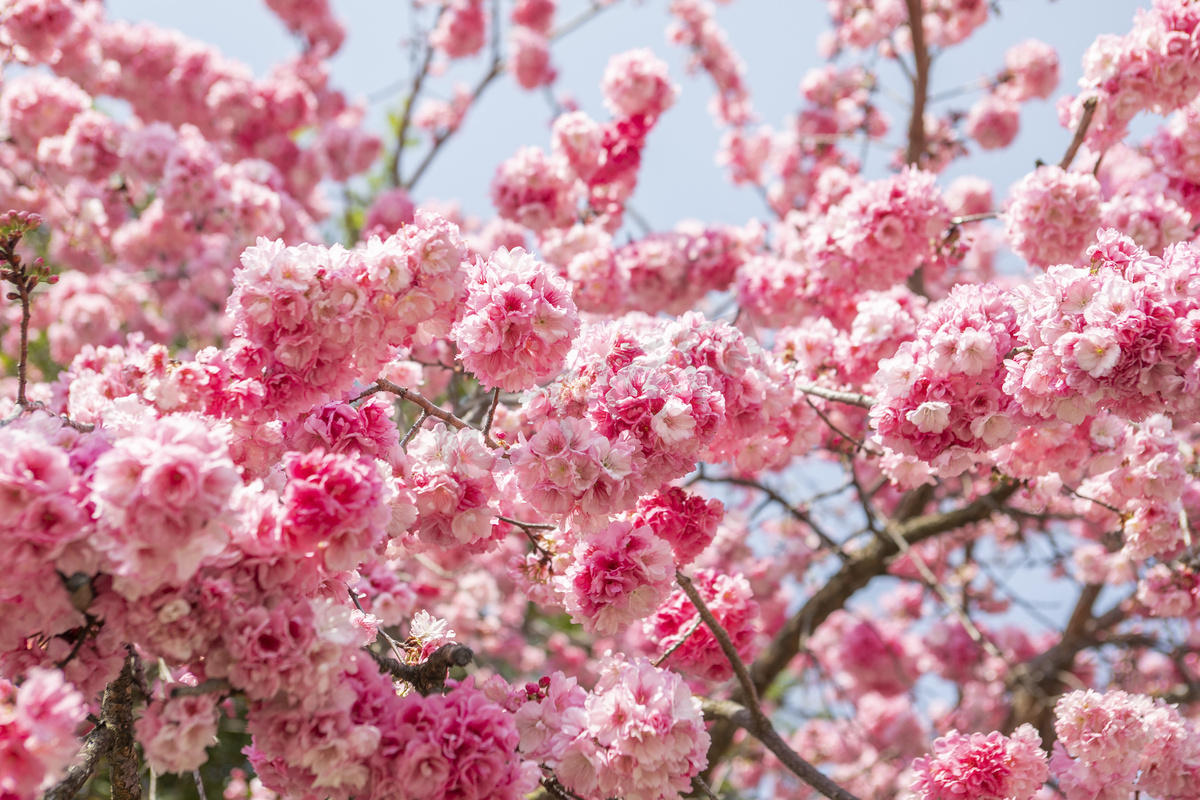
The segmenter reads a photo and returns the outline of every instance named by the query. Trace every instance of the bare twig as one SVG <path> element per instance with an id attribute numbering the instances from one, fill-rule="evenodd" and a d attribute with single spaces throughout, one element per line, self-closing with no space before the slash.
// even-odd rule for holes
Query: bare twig
<path id="1" fill-rule="evenodd" d="M 702 617 L 697 615 L 696 619 L 684 634 L 680 637 L 678 641 L 669 648 L 662 655 L 652 662 L 653 666 L 659 667 L 664 663 L 691 637 L 704 621 Z"/>
<path id="2" fill-rule="evenodd" d="M 1070 166 L 1083 143 L 1097 107 L 1097 97 L 1091 97 L 1083 103 L 1083 113 L 1077 126 L 1072 140 L 1065 154 L 1059 163 L 1059 167 L 1065 170 Z"/>
<path id="3" fill-rule="evenodd" d="M 831 800 L 858 800 L 854 796 L 822 774 L 816 767 L 801 757 L 781 738 L 761 706 L 754 683 L 745 664 L 741 659 L 727 632 L 715 617 L 689 578 L 677 570 L 676 580 L 687 595 L 714 636 L 732 667 L 747 704 L 739 709 L 746 714 L 744 718 L 739 716 L 737 724 L 759 739 L 791 771 L 806 783 Z"/>
<path id="4" fill-rule="evenodd" d="M 495 387 L 493 391 L 492 399 L 486 415 L 482 429 L 485 435 L 489 436 L 494 422 L 494 417 L 499 401 L 500 387 Z"/>
<path id="5" fill-rule="evenodd" d="M 396 148 L 389 165 L 388 173 L 393 187 L 401 186 L 402 156 L 409 127 L 410 127 L 413 111 L 425 80 L 429 73 L 435 52 L 434 48 L 422 36 L 421 41 L 425 42 L 425 52 L 405 102 L 400 122 L 397 128 Z M 438 11 L 438 20 L 445 10 L 444 6 Z"/>
<path id="6" fill-rule="evenodd" d="M 407 432 L 400 443 L 402 448 L 406 448 L 419 431 L 421 427 L 429 417 L 429 413 L 423 410 L 420 415 Z"/>

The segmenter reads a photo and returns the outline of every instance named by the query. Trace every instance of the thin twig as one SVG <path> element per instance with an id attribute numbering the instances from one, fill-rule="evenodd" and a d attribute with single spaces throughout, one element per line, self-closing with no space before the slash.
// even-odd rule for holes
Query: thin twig
<path id="1" fill-rule="evenodd" d="M 494 420 L 494 416 L 499 402 L 500 387 L 495 387 L 493 391 L 492 399 L 486 415 L 482 429 L 485 435 L 490 435 Z"/>
<path id="2" fill-rule="evenodd" d="M 730 663 L 741 687 L 751 713 L 757 717 L 766 718 L 758 700 L 758 695 L 746 665 L 741 659 L 728 634 L 712 613 L 690 579 L 677 569 L 676 580 L 696 608 L 701 618 L 717 640 L 723 652 Z"/>
<path id="3" fill-rule="evenodd" d="M 654 667 L 659 667 L 685 643 L 704 621 L 702 617 L 698 615 L 693 623 L 685 633 L 671 647 L 652 663 Z"/>
<path id="4" fill-rule="evenodd" d="M 425 42 L 425 53 L 419 69 L 412 82 L 412 87 L 406 100 L 397 132 L 396 148 L 389 165 L 388 173 L 393 187 L 401 186 L 402 153 L 405 147 L 405 140 L 411 121 L 413 111 L 425 80 L 429 73 L 435 52 L 434 48 L 422 36 L 421 41 Z M 439 10 L 434 27 L 446 9 L 446 5 Z"/>
<path id="5" fill-rule="evenodd" d="M 1077 126 L 1072 140 L 1062 159 L 1059 163 L 1059 167 L 1065 170 L 1070 166 L 1083 143 L 1097 107 L 1097 97 L 1092 97 L 1085 101 L 1083 107 L 1083 113 Z"/>
<path id="6" fill-rule="evenodd" d="M 452 413 L 444 410 L 437 406 L 418 392 L 400 386 L 384 378 L 378 378 L 373 386 L 361 392 L 355 401 L 359 400 L 382 391 L 386 391 L 396 395 L 401 399 L 412 403 L 420 408 L 428 415 L 441 420 L 457 429 L 466 429 L 479 430 Z M 490 435 L 484 434 L 485 443 L 492 448 L 500 447 L 496 441 L 492 439 Z"/>
<path id="7" fill-rule="evenodd" d="M 429 418 L 429 413 L 423 410 L 418 418 L 406 433 L 401 442 L 401 448 L 405 449 L 419 431 L 424 422 Z"/>
<path id="8" fill-rule="evenodd" d="M 193 771 L 193 776 L 199 798 L 199 800 L 207 800 L 207 797 L 200 771 L 201 770 L 197 769 Z"/>

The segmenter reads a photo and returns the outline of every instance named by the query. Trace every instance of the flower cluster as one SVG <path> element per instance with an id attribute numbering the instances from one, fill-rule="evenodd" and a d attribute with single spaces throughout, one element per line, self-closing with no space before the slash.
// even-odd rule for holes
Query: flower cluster
<path id="1" fill-rule="evenodd" d="M 417 517 L 413 532 L 422 544 L 440 548 L 466 548 L 472 551 L 487 549 L 493 537 L 495 478 L 501 464 L 496 456 L 485 444 L 481 433 L 468 428 L 452 430 L 440 422 L 431 428 L 419 431 L 409 445 L 406 484 L 414 495 Z"/>
<path id="2" fill-rule="evenodd" d="M 523 434 L 509 452 L 509 458 L 517 477 L 522 494 L 537 510 L 550 515 L 569 515 L 576 514 L 602 516 L 631 507 L 640 494 L 644 484 L 639 474 L 642 461 L 637 443 L 626 433 L 613 440 L 599 435 L 586 420 L 565 418 L 561 420 L 547 420 L 528 441 Z"/>
<path id="3" fill-rule="evenodd" d="M 546 266 L 519 247 L 511 251 L 501 247 L 485 261 L 477 261 L 467 276 L 467 297 L 460 320 L 453 328 L 452 335 L 459 348 L 459 358 L 484 384 L 508 391 L 524 390 L 561 369 L 579 326 L 577 312 L 565 283 Z"/>
<path id="4" fill-rule="evenodd" d="M 902 345 L 894 357 L 880 361 L 880 372 L 875 378 L 879 401 L 871 410 L 872 423 L 886 446 L 934 465 L 944 475 L 957 475 L 971 465 L 973 453 L 1005 445 L 1015 434 L 1021 417 L 1018 405 L 1004 393 L 1004 359 L 1017 343 L 1018 319 L 1006 294 L 992 285 L 965 285 L 956 287 L 945 301 L 931 309 L 919 324 L 915 340 Z"/>
<path id="5" fill-rule="evenodd" d="M 904 281 L 912 272 L 933 256 L 935 243 L 948 223 L 949 213 L 932 173 L 907 167 L 897 175 L 877 181 L 865 182 L 851 191 L 820 220 L 816 220 L 805 236 L 804 245 L 814 270 L 825 283 L 850 285 L 860 290 L 883 289 Z"/>
<path id="6" fill-rule="evenodd" d="M 1200 92 L 1200 73 L 1194 68 L 1200 49 L 1195 34 L 1200 24 L 1200 9 L 1187 0 L 1155 0 L 1151 8 L 1135 16 L 1133 30 L 1124 36 L 1108 35 L 1098 37 L 1083 57 L 1084 75 L 1080 80 L 1081 94 L 1059 102 L 1059 116 L 1063 123 L 1073 129 L 1080 123 L 1086 101 L 1093 100 L 1098 104 L 1087 133 L 1087 141 L 1098 150 L 1105 149 L 1124 137 L 1129 122 L 1137 113 L 1148 110 L 1164 114 L 1186 105 Z"/>
<path id="7" fill-rule="evenodd" d="M 613 521 L 606 529 L 579 542 L 573 552 L 573 562 L 559 581 L 559 590 L 564 594 L 566 606 L 574 621 L 582 624 L 586 631 L 607 635 L 616 634 L 633 622 L 646 618 L 664 600 L 674 579 L 674 567 L 670 547 L 646 526 L 635 527 L 631 521 Z"/>
<path id="8" fill-rule="evenodd" d="M 1044 165 L 1028 174 L 1013 187 L 1011 198 L 1005 213 L 1006 235 L 1009 245 L 1032 265 L 1042 267 L 1058 264 L 1073 264 L 1079 261 L 1087 244 L 1099 224 L 1102 198 L 1100 183 L 1090 174 L 1069 172 L 1056 165 Z"/>
<path id="9" fill-rule="evenodd" d="M 384 543 L 391 515 L 389 506 L 393 492 L 377 463 L 360 456 L 330 453 L 317 449 L 306 454 L 288 453 L 283 463 L 287 481 L 281 497 L 280 535 L 288 548 L 297 553 L 316 553 L 327 572 L 332 574 L 353 569 Z"/>
<path id="10" fill-rule="evenodd" d="M 117 578 L 116 587 L 126 598 L 135 599 L 164 586 L 180 586 L 189 580 L 205 561 L 219 555 L 229 540 L 225 524 L 230 514 L 230 499 L 235 486 L 240 484 L 238 472 L 229 456 L 227 440 L 221 433 L 212 431 L 199 417 L 176 415 L 155 419 L 151 416 L 143 421 L 138 434 L 123 437 L 95 461 L 90 497 L 100 521 L 90 543 L 104 556 L 107 568 Z"/>
<path id="11" fill-rule="evenodd" d="M 348 390 L 356 378 L 372 379 L 393 356 L 395 348 L 428 336 L 446 334 L 454 317 L 462 283 L 465 251 L 456 226 L 440 216 L 421 210 L 413 223 L 387 239 L 371 238 L 365 246 L 348 251 L 336 245 L 330 248 L 312 245 L 288 247 L 281 241 L 262 241 L 242 254 L 242 268 L 236 272 L 229 307 L 239 337 L 229 347 L 239 375 L 260 380 L 266 391 L 262 413 L 288 417 Z"/>
<path id="12" fill-rule="evenodd" d="M 0 677 L 0 764 L 4 765 L 0 777 L 0 792 L 14 800 L 34 800 L 57 781 L 78 752 L 77 728 L 87 716 L 88 708 L 83 696 L 64 680 L 61 672 L 54 670 L 32 669 L 19 687 Z"/>
<path id="13" fill-rule="evenodd" d="M 186 773 L 197 769 L 207 761 L 206 748 L 217 742 L 218 715 L 217 704 L 221 697 L 216 693 L 204 693 L 156 698 L 148 703 L 141 716 L 135 723 L 135 732 L 150 765 L 158 773 Z"/>
<path id="14" fill-rule="evenodd" d="M 620 796 L 632 800 L 671 800 L 690 787 L 692 778 L 704 769 L 709 739 L 698 704 L 679 674 L 656 668 L 644 659 L 627 661 L 609 654 L 599 665 L 600 677 L 592 691 L 585 694 L 573 681 L 552 675 L 544 698 L 526 703 L 517 713 L 522 752 L 540 754 L 564 786 L 587 800 Z"/>
<path id="15" fill-rule="evenodd" d="M 637 49 L 616 55 L 609 61 L 601 84 L 605 105 L 615 116 L 627 118 L 641 116 L 654 120 L 670 107 L 678 94 L 678 88 L 670 82 L 666 63 L 646 49 Z"/>
<path id="16" fill-rule="evenodd" d="M 1177 709 L 1161 700 L 1114 690 L 1101 694 L 1092 690 L 1079 690 L 1063 696 L 1055 706 L 1057 739 L 1049 769 L 1068 800 L 1098 797 L 1115 797 L 1119 793 L 1139 792 L 1158 797 L 1200 798 L 1200 738 L 1192 724 L 1181 716 Z"/>
<path id="17" fill-rule="evenodd" d="M 912 786 L 915 796 L 921 800 L 1029 800 L 1038 792 L 1049 775 L 1046 753 L 1041 749 L 1041 739 L 1030 724 L 1021 725 L 1009 738 L 997 732 L 985 735 L 980 733 L 967 735 L 952 731 L 936 740 L 933 745 L 934 755 L 916 759 L 912 765 L 915 775 Z"/>
<path id="18" fill-rule="evenodd" d="M 724 515 L 724 507 L 721 501 L 690 494 L 679 487 L 669 486 L 639 499 L 636 510 L 636 519 L 639 524 L 649 526 L 656 536 L 671 545 L 677 567 L 683 567 L 690 563 L 712 542 L 718 525 Z"/>
<path id="19" fill-rule="evenodd" d="M 1098 243 L 1088 250 L 1093 266 L 1088 269 L 1061 264 L 1016 293 L 1021 336 L 1034 350 L 1010 363 L 1004 390 L 1018 401 L 1027 413 L 1058 417 L 1075 423 L 1103 407 L 1134 421 L 1162 411 L 1193 414 L 1197 407 L 1190 388 L 1200 384 L 1194 316 L 1200 305 L 1200 250 L 1190 244 L 1175 244 L 1158 260 L 1115 230 L 1100 231 Z"/>

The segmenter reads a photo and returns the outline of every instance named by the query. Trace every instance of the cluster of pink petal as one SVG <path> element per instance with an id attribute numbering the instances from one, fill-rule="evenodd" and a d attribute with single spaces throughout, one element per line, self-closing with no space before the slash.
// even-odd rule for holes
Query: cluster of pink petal
<path id="1" fill-rule="evenodd" d="M 1103 694 L 1090 690 L 1079 690 L 1063 696 L 1056 705 L 1055 730 L 1058 736 L 1050 762 L 1050 771 L 1067 800 L 1086 800 L 1123 797 L 1132 792 L 1187 800 L 1200 797 L 1200 737 L 1191 722 L 1183 718 L 1175 707 L 1143 695 L 1132 695 L 1120 690 L 1111 690 Z"/>
<path id="2" fill-rule="evenodd" d="M 240 477 L 229 455 L 226 437 L 195 416 L 174 415 L 143 420 L 137 435 L 124 436 L 96 460 L 92 476 L 90 499 L 99 522 L 90 544 L 103 555 L 108 570 L 117 577 L 117 590 L 132 600 L 166 585 L 179 586 L 189 580 L 205 561 L 219 555 L 228 541 L 229 502 L 234 488 L 240 484 Z"/>
<path id="3" fill-rule="evenodd" d="M 672 105 L 678 93 L 678 87 L 671 83 L 666 63 L 649 50 L 644 48 L 629 51 L 613 56 L 606 67 L 601 86 L 606 107 L 617 117 L 627 117 L 643 116 L 653 121 Z"/>
<path id="4" fill-rule="evenodd" d="M 344 401 L 331 402 L 315 408 L 307 414 L 284 424 L 282 434 L 287 450 L 306 453 L 319 448 L 332 453 L 355 454 L 385 461 L 396 467 L 402 459 L 398 429 L 391 418 L 392 409 L 388 403 L 375 395 L 356 406 Z"/>
<path id="5" fill-rule="evenodd" d="M 611 655 L 599 664 L 599 679 L 585 700 L 586 728 L 566 749 L 554 772 L 565 786 L 588 800 L 617 797 L 633 800 L 669 800 L 690 789 L 692 778 L 704 769 L 710 739 L 703 722 L 699 703 L 680 676 L 668 670 L 657 669 L 644 659 L 625 661 Z"/>
<path id="6" fill-rule="evenodd" d="M 673 552 L 676 565 L 682 568 L 692 562 L 713 540 L 717 527 L 725 513 L 724 505 L 718 500 L 691 494 L 676 486 L 669 486 L 639 499 L 635 515 L 636 524 L 648 526 L 656 536 L 669 544 Z"/>
<path id="7" fill-rule="evenodd" d="M 992 284 L 956 286 L 947 299 L 932 308 L 920 322 L 914 341 L 902 345 L 894 357 L 880 361 L 880 373 L 874 378 L 878 402 L 871 409 L 871 422 L 886 446 L 936 466 L 945 475 L 957 474 L 971 464 L 972 454 L 1006 444 L 1016 433 L 1021 416 L 1019 406 L 1003 391 L 1006 374 L 1002 366 L 1007 355 L 1018 343 L 1018 318 L 1007 295 Z"/>
<path id="8" fill-rule="evenodd" d="M 566 159 L 557 155 L 546 155 L 541 149 L 526 147 L 500 165 L 491 185 L 491 200 L 500 217 L 517 223 L 535 232 L 540 232 L 553 227 L 568 227 L 576 220 L 579 192 Z"/>
<path id="9" fill-rule="evenodd" d="M 425 698 L 414 692 L 391 705 L 383 722 L 380 750 L 373 759 L 376 769 L 387 769 L 378 779 L 373 798 L 391 797 L 402 800 L 521 800 L 537 786 L 539 775 L 535 762 L 523 760 L 516 753 L 521 738 L 513 715 L 491 700 L 469 681 L 444 695 L 433 694 Z"/>
<path id="10" fill-rule="evenodd" d="M 552 84 L 558 75 L 550 60 L 550 42 L 544 33 L 522 25 L 515 25 L 510 34 L 510 45 L 507 68 L 521 87 L 527 90 L 531 90 Z"/>
<path id="11" fill-rule="evenodd" d="M 1151 616 L 1166 618 L 1194 618 L 1200 615 L 1200 578 L 1194 570 L 1186 565 L 1169 566 L 1165 564 L 1157 564 L 1150 569 L 1138 585 L 1137 599 L 1147 609 Z"/>
<path id="12" fill-rule="evenodd" d="M 709 385 L 721 393 L 724 400 L 724 421 L 707 447 L 704 459 L 710 461 L 733 461 L 748 472 L 779 467 L 793 455 L 807 452 L 815 443 L 819 434 L 815 412 L 801 399 L 781 363 L 736 327 L 724 322 L 711 322 L 690 311 L 664 327 L 663 340 L 670 345 L 662 355 L 675 365 L 709 372 Z"/>
<path id="13" fill-rule="evenodd" d="M 728 289 L 751 247 L 747 233 L 734 228 L 718 226 L 708 227 L 682 225 L 674 232 L 653 234 L 615 249 L 606 246 L 577 253 L 568 263 L 566 272 L 573 284 L 575 297 L 583 310 L 603 313 L 634 310 L 655 313 L 679 314 L 691 308 L 709 292 Z"/>
<path id="14" fill-rule="evenodd" d="M 916 269 L 933 256 L 935 244 L 948 224 L 949 213 L 932 173 L 914 168 L 907 168 L 896 175 L 882 180 L 863 183 L 851 191 L 805 234 L 805 246 L 816 270 L 827 283 L 848 285 L 860 289 L 885 289 L 904 280 Z"/>
<path id="15" fill-rule="evenodd" d="M 548 267 L 520 248 L 511 251 L 501 247 L 485 261 L 479 261 L 466 273 L 467 295 L 461 318 L 450 332 L 458 346 L 459 359 L 486 386 L 511 391 L 527 390 L 538 381 L 552 376 L 562 368 L 580 324 L 576 308 L 565 282 Z"/>
<path id="16" fill-rule="evenodd" d="M 481 432 L 467 428 L 452 430 L 439 421 L 435 426 L 419 431 L 408 447 L 409 462 L 406 471 L 406 482 L 415 499 L 417 519 L 412 531 L 423 545 L 446 549 L 465 548 L 472 553 L 485 550 L 493 545 L 493 519 L 498 513 L 493 503 L 497 488 L 495 476 L 503 464 L 485 444 Z"/>
<path id="17" fill-rule="evenodd" d="M 395 348 L 429 336 L 447 334 L 454 316 L 463 276 L 465 249 L 454 224 L 437 215 L 421 210 L 413 223 L 387 239 L 372 238 L 365 245 L 349 252 L 337 245 L 330 248 L 313 245 L 290 247 L 263 239 L 242 254 L 242 268 L 236 272 L 228 311 L 235 321 L 238 337 L 230 346 L 232 358 L 240 375 L 261 380 L 267 393 L 260 413 L 287 417 L 346 391 L 358 377 L 369 380 L 393 357 Z"/>
<path id="18" fill-rule="evenodd" d="M 429 45 L 453 60 L 473 55 L 481 49 L 485 40 L 486 17 L 483 0 L 452 0 L 446 4 L 444 12 L 439 16 L 437 25 L 429 36 Z"/>
<path id="19" fill-rule="evenodd" d="M 1031 725 L 1023 724 L 1009 737 L 996 732 L 989 734 L 961 734 L 953 730 L 933 743 L 933 755 L 916 759 L 912 765 L 914 776 L 912 791 L 919 800 L 1030 800 L 1042 787 L 1049 775 L 1046 753 L 1041 749 L 1041 739 Z"/>
<path id="20" fill-rule="evenodd" d="M 345 38 L 345 29 L 333 16 L 327 0 L 268 0 L 268 5 L 284 22 L 290 30 L 305 37 L 310 47 L 321 47 L 325 55 L 331 55 L 339 49 Z"/>
<path id="21" fill-rule="evenodd" d="M 972 106 L 967 116 L 965 129 L 968 136 L 975 140 L 984 150 L 1001 149 L 1011 144 L 1018 134 L 1020 119 L 1020 108 L 1018 102 L 1001 92 L 993 92 L 985 95 Z"/>
<path id="22" fill-rule="evenodd" d="M 1059 265 L 1017 292 L 1021 336 L 1034 350 L 1010 363 L 1004 390 L 1019 401 L 1026 412 L 1077 422 L 1103 407 L 1134 421 L 1162 411 L 1195 414 L 1193 387 L 1200 385 L 1200 369 L 1197 365 L 1196 309 L 1200 307 L 1200 250 L 1188 243 L 1168 247 L 1163 259 L 1154 258 L 1115 230 L 1100 231 L 1098 243 L 1088 250 L 1093 266 L 1089 269 Z"/>
<path id="23" fill-rule="evenodd" d="M 1086 51 L 1083 58 L 1084 74 L 1079 83 L 1082 90 L 1075 98 L 1065 98 L 1059 102 L 1059 116 L 1064 125 L 1076 129 L 1082 117 L 1084 103 L 1090 99 L 1097 100 L 1096 111 L 1087 132 L 1087 142 L 1098 150 L 1105 149 L 1124 137 L 1129 121 L 1137 114 L 1146 110 L 1166 114 L 1191 102 L 1200 90 L 1200 71 L 1197 67 L 1200 51 L 1196 33 L 1200 25 L 1200 8 L 1187 0 L 1155 0 L 1151 8 L 1137 12 L 1132 30 L 1123 36 L 1101 35 Z"/>
<path id="24" fill-rule="evenodd" d="M 60 632 L 83 624 L 83 617 L 74 610 L 55 570 L 56 565 L 69 576 L 84 564 L 72 564 L 72 544 L 93 532 L 89 513 L 82 501 L 86 491 L 68 452 L 63 446 L 76 437 L 68 428 L 66 434 L 40 429 L 30 420 L 14 422 L 0 430 L 0 544 L 7 555 L 0 583 L 0 612 L 6 621 L 0 630 L 0 652 L 21 648 L 25 637 L 35 630 Z"/>
<path id="25" fill-rule="evenodd" d="M 724 681 L 732 676 L 732 666 L 709 628 L 700 621 L 699 613 L 682 589 L 676 589 L 671 595 L 644 624 L 643 631 L 659 654 L 672 652 L 665 663 L 680 673 L 713 681 Z M 759 621 L 759 606 L 745 577 L 739 574 L 728 574 L 712 569 L 697 569 L 692 577 L 695 587 L 716 619 L 725 630 L 743 662 L 750 663 L 755 655 Z"/>
<path id="26" fill-rule="evenodd" d="M 747 85 L 744 80 L 745 65 L 729 44 L 725 32 L 715 23 L 713 6 L 703 0 L 671 0 L 670 13 L 675 18 L 668 30 L 668 37 L 671 42 L 688 48 L 692 51 L 688 64 L 689 71 L 704 70 L 714 82 L 716 91 L 711 107 L 715 117 L 724 124 L 737 127 L 753 122 L 754 114 Z"/>
<path id="27" fill-rule="evenodd" d="M 402 188 L 398 188 L 380 192 L 376 197 L 367 211 L 362 230 L 361 239 L 366 240 L 373 236 L 386 238 L 399 232 L 402 227 L 414 222 L 416 208 L 407 191 Z"/>
<path id="28" fill-rule="evenodd" d="M 628 521 L 613 521 L 603 531 L 588 536 L 577 544 L 572 554 L 573 562 L 559 580 L 558 586 L 573 621 L 582 624 L 585 630 L 604 635 L 614 635 L 632 623 L 650 615 L 666 597 L 674 580 L 674 563 L 669 545 L 655 536 L 648 526 L 637 526 Z"/>
<path id="29" fill-rule="evenodd" d="M 1059 62 L 1056 50 L 1050 45 L 1035 39 L 1028 39 L 1009 48 L 1005 54 L 1006 81 L 1002 85 L 1000 90 L 1020 102 L 1036 98 L 1044 99 L 1050 97 L 1059 82 Z"/>
<path id="30" fill-rule="evenodd" d="M 922 0 L 924 34 L 927 42 L 938 47 L 946 47 L 963 42 L 975 30 L 987 21 L 989 6 L 988 0 Z"/>
<path id="31" fill-rule="evenodd" d="M 197 769 L 207 761 L 206 749 L 217 742 L 218 718 L 217 702 L 221 699 L 218 693 L 189 694 L 164 698 L 156 698 L 147 704 L 140 717 L 135 723 L 135 731 L 148 763 L 158 773 L 186 773 Z"/>
<path id="32" fill-rule="evenodd" d="M 355 454 L 328 453 L 319 448 L 305 454 L 291 452 L 282 461 L 287 480 L 281 496 L 283 504 L 280 521 L 280 534 L 287 547 L 297 553 L 315 553 L 329 574 L 351 570 L 384 544 L 391 516 L 390 506 L 392 489 L 376 462 Z"/>
<path id="33" fill-rule="evenodd" d="M 64 680 L 61 671 L 32 668 L 18 687 L 0 677 L 0 765 L 0 794 L 13 800 L 34 800 L 57 781 L 75 758 L 79 747 L 76 730 L 88 714 L 88 708 L 83 696 Z"/>
<path id="34" fill-rule="evenodd" d="M 1180 449 L 1180 444 L 1170 418 L 1155 414 L 1130 431 L 1120 443 L 1115 443 L 1107 459 L 1096 459 L 1090 466 L 1090 474 L 1077 488 L 1083 494 L 1121 511 L 1125 516 L 1122 528 L 1124 539 L 1123 554 L 1138 561 L 1157 556 L 1161 558 L 1174 555 L 1186 542 L 1179 524 L 1180 514 L 1184 510 L 1181 499 L 1189 482 L 1187 459 Z M 1103 506 L 1081 507 L 1086 501 L 1080 501 L 1080 510 L 1090 519 L 1105 519 L 1109 514 Z"/>
<path id="35" fill-rule="evenodd" d="M 640 475 L 640 446 L 627 433 L 612 440 L 597 433 L 587 421 L 568 417 L 560 420 L 547 419 L 532 437 L 526 439 L 523 433 L 508 454 L 523 497 L 540 512 L 555 516 L 578 515 L 602 517 L 631 507 L 646 485 Z"/>
<path id="36" fill-rule="evenodd" d="M 725 419 L 724 396 L 710 379 L 714 377 L 711 370 L 670 365 L 654 366 L 635 363 L 617 371 L 591 390 L 589 415 L 598 433 L 612 440 L 627 432 L 640 444 L 645 461 L 641 475 L 647 486 L 656 486 L 684 475 L 692 470 L 707 445 L 712 442 Z"/>
<path id="37" fill-rule="evenodd" d="M 1099 180 L 1087 173 L 1072 173 L 1054 165 L 1044 165 L 1025 176 L 1013 188 L 1005 214 L 1007 240 L 1012 249 L 1032 265 L 1045 268 L 1052 265 L 1077 263 L 1099 224 L 1102 198 Z"/>
<path id="38" fill-rule="evenodd" d="M 841 685 L 855 697 L 872 691 L 888 697 L 904 693 L 912 686 L 919 674 L 916 658 L 916 645 L 905 633 L 906 626 L 891 620 L 870 621 L 858 619 L 849 613 L 839 610 L 830 615 L 809 641 L 812 651 Z"/>

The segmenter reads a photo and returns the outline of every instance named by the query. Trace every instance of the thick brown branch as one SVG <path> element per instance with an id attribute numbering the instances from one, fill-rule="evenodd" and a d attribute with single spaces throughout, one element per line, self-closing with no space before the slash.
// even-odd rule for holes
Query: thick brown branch
<path id="1" fill-rule="evenodd" d="M 784 625 L 750 670 L 756 691 L 760 693 L 767 689 L 801 650 L 807 636 L 876 576 L 885 574 L 888 562 L 900 552 L 895 540 L 890 536 L 876 538 L 850 553 L 850 558 Z M 938 535 L 987 518 L 1016 492 L 1020 483 L 1006 479 L 991 492 L 958 509 L 915 517 L 901 522 L 888 521 L 892 532 L 910 546 Z M 709 770 L 714 767 L 731 745 L 735 725 L 718 723 L 711 731 L 712 743 L 709 753 Z M 735 692 L 734 700 L 743 700 L 741 692 Z"/>
<path id="2" fill-rule="evenodd" d="M 474 654 L 471 649 L 463 645 L 451 643 L 443 646 L 433 653 L 425 662 L 418 664 L 406 664 L 379 654 L 369 649 L 367 651 L 382 669 L 388 672 L 395 678 L 411 684 L 418 693 L 428 695 L 443 688 L 449 669 L 454 666 L 464 666 L 471 662 Z"/>
<path id="3" fill-rule="evenodd" d="M 107 726 L 102 724 L 96 726 L 86 737 L 75 764 L 68 770 L 63 780 L 46 792 L 43 800 L 73 800 L 94 773 L 100 759 L 108 750 L 111 733 Z"/>
<path id="4" fill-rule="evenodd" d="M 1103 587 L 1098 584 L 1088 584 L 1082 589 L 1059 641 L 1047 650 L 1010 670 L 1006 680 L 1013 697 L 1005 730 L 1010 732 L 1022 724 L 1028 723 L 1038 729 L 1046 748 L 1054 742 L 1053 709 L 1057 697 L 1065 688 L 1060 676 L 1071 668 L 1078 653 L 1089 646 L 1096 644 L 1102 635 L 1125 616 L 1122 603 L 1099 618 L 1093 617 L 1093 607 Z"/>
<path id="5" fill-rule="evenodd" d="M 111 789 L 111 800 L 140 800 L 141 794 L 139 759 L 135 743 L 133 724 L 133 695 L 134 691 L 133 660 L 138 657 L 132 652 L 127 657 L 121 673 L 105 690 L 102 702 L 102 714 L 104 723 L 110 732 L 107 751 Z"/>

